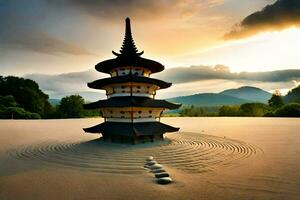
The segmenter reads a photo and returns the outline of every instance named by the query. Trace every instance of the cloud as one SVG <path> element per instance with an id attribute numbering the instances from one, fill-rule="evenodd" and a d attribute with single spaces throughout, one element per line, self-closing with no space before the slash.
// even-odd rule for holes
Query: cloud
<path id="1" fill-rule="evenodd" d="M 170 16 L 170 14 L 174 14 L 182 16 L 192 15 L 190 14 L 196 13 L 205 8 L 209 8 L 217 6 L 223 4 L 225 0 L 163 0 L 159 1 L 155 0 L 126 0 L 128 1 L 120 0 L 70 0 L 58 1 L 48 0 L 49 4 L 52 5 L 61 6 L 63 1 L 65 6 L 70 6 L 76 8 L 93 16 L 104 18 L 107 20 L 113 20 L 117 18 L 123 18 L 127 16 L 134 17 L 132 18 L 139 17 L 144 20 L 155 19 L 160 18 L 164 16 Z"/>
<path id="2" fill-rule="evenodd" d="M 187 95 L 202 92 L 219 92 L 223 90 L 247 85 L 259 87 L 268 90 L 280 89 L 285 88 L 290 88 L 294 87 L 295 83 L 300 81 L 300 70 L 287 70 L 264 72 L 248 72 L 234 73 L 230 72 L 229 68 L 223 65 L 218 65 L 213 67 L 209 66 L 202 66 L 182 67 L 167 69 L 160 73 L 152 75 L 157 78 L 174 83 L 174 84 L 171 88 L 164 90 L 158 92 L 159 98 L 165 98 L 183 95 Z M 89 101 L 94 101 L 105 97 L 105 93 L 101 90 L 94 90 L 87 87 L 87 83 L 108 76 L 93 70 L 86 71 L 60 74 L 55 75 L 37 74 L 30 74 L 23 76 L 37 82 L 43 91 L 50 95 L 51 98 L 61 98 L 67 95 L 75 94 L 79 94 Z"/>
<path id="3" fill-rule="evenodd" d="M 19 28 L 15 34 L 9 34 L 5 35 L 0 33 L 1 37 L 0 36 L 1 48 L 9 48 L 23 50 L 30 50 L 36 52 L 48 54 L 57 54 L 62 53 L 76 55 L 95 55 L 87 50 L 74 44 L 66 42 L 60 39 L 53 37 L 45 32 L 40 32 L 37 30 L 27 31 Z"/>
<path id="4" fill-rule="evenodd" d="M 94 49 L 93 45 L 90 44 L 98 29 L 103 29 L 100 34 L 98 40 L 105 44 L 101 39 L 107 32 L 107 28 L 112 28 L 112 20 L 118 23 L 127 16 L 138 19 L 144 24 L 146 21 L 162 19 L 163 17 L 168 23 L 168 27 L 160 21 L 164 28 L 172 29 L 172 25 L 176 28 L 183 26 L 187 26 L 188 23 L 181 23 L 184 19 L 192 17 L 199 14 L 203 10 L 223 4 L 224 0 L 164 0 L 160 1 L 152 0 L 130 0 L 126 1 L 120 0 L 31 0 L 24 1 L 20 0 L 9 0 L 11 1 L 0 0 L 0 51 L 17 50 L 28 50 L 41 53 L 50 54 L 92 55 L 95 54 L 83 46 L 89 46 Z M 95 21 L 89 16 L 98 17 Z M 93 35 L 92 40 L 87 34 Z"/>
<path id="5" fill-rule="evenodd" d="M 224 39 L 237 39 L 246 37 L 257 34 L 257 33 L 267 31 L 272 31 L 281 30 L 293 26 L 300 26 L 300 0 L 278 0 L 273 4 L 269 5 L 265 7 L 260 11 L 254 13 L 250 15 L 245 18 L 238 24 L 234 26 L 232 30 L 224 35 Z"/>
<path id="6" fill-rule="evenodd" d="M 104 91 L 94 90 L 87 87 L 87 83 L 105 77 L 105 75 L 95 71 L 96 70 L 87 70 L 89 71 L 76 72 L 59 74 L 55 75 L 39 74 L 30 74 L 24 75 L 24 78 L 32 79 L 38 83 L 40 88 L 47 94 L 49 94 L 50 98 L 55 98 L 60 99 L 66 96 L 74 94 L 80 94 L 84 98 L 89 101 L 95 101 L 106 97 Z"/>
<path id="7" fill-rule="evenodd" d="M 87 86 L 87 82 L 89 82 L 104 77 L 104 75 L 93 70 L 87 70 L 89 71 L 76 72 L 59 74 L 55 75 L 39 74 L 30 74 L 24 75 L 24 78 L 28 78 L 33 80 L 37 82 L 43 91 L 50 93 L 68 93 L 86 91 L 90 91 L 88 87 Z"/>
<path id="8" fill-rule="evenodd" d="M 47 6 L 42 2 L 44 1 L 32 0 L 30 4 L 26 1 L 15 0 L 9 1 L 0 1 L 0 41 L 1 45 L 0 48 L 5 49 L 30 50 L 36 52 L 50 54 L 57 54 L 61 53 L 77 55 L 91 55 L 93 54 L 84 48 L 72 43 L 73 42 L 68 42 L 55 36 L 46 31 L 51 26 L 49 16 L 52 15 L 47 9 Z"/>
<path id="9" fill-rule="evenodd" d="M 217 65 L 213 67 L 209 66 L 203 66 L 199 65 L 201 66 L 181 67 L 168 69 L 158 74 L 153 75 L 157 78 L 173 82 L 173 83 L 177 83 L 194 82 L 198 81 L 218 79 L 236 81 L 248 81 L 271 82 L 283 82 L 296 80 L 300 80 L 300 70 L 294 69 L 296 70 L 281 70 L 266 72 L 244 72 L 236 73 L 230 72 L 229 67 L 222 65 Z"/>

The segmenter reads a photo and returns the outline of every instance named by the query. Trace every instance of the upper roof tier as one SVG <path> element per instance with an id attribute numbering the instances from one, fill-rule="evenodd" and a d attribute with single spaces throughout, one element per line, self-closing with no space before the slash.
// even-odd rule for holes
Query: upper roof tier
<path id="1" fill-rule="evenodd" d="M 158 62 L 149 59 L 143 58 L 140 56 L 145 52 L 138 52 L 138 50 L 134 42 L 131 31 L 130 20 L 129 18 L 126 18 L 126 22 L 125 35 L 122 46 L 120 50 L 120 54 L 113 51 L 112 53 L 117 56 L 116 58 L 103 61 L 97 64 L 95 67 L 97 71 L 105 73 L 110 73 L 111 70 L 116 68 L 123 67 L 131 66 L 136 67 L 143 67 L 148 69 L 152 72 L 150 73 L 155 73 L 160 72 L 164 70 L 164 66 Z"/>

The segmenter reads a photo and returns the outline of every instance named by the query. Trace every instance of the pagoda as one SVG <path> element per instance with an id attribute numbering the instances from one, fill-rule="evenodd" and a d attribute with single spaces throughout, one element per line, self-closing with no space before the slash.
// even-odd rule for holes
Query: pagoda
<path id="1" fill-rule="evenodd" d="M 182 105 L 173 103 L 163 100 L 159 100 L 155 99 L 156 91 L 160 89 L 164 89 L 170 87 L 171 83 L 165 82 L 161 80 L 150 78 L 150 75 L 164 70 L 164 66 L 156 61 L 140 57 L 144 52 L 138 52 L 133 39 L 131 31 L 130 19 L 126 17 L 125 37 L 119 53 L 112 51 L 116 58 L 103 61 L 96 65 L 95 69 L 100 72 L 110 74 L 109 78 L 100 79 L 87 84 L 89 88 L 106 90 L 107 99 L 83 105 L 85 109 L 99 109 L 105 122 L 89 128 L 84 128 L 84 132 L 95 133 L 101 133 L 104 140 L 107 141 L 122 143 L 130 143 L 135 144 L 141 142 L 146 142 L 150 141 L 163 140 L 163 135 L 167 132 L 175 132 L 180 129 L 160 122 L 160 117 L 164 110 L 177 109 Z"/>

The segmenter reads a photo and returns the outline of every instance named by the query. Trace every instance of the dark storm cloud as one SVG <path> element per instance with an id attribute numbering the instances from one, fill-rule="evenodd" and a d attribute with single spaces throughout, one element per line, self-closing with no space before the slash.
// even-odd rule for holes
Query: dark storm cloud
<path id="1" fill-rule="evenodd" d="M 49 13 L 47 6 L 42 0 L 30 0 L 32 1 L 12 0 L 8 1 L 4 0 L 0 0 L 0 48 L 5 49 L 23 49 L 38 52 L 50 54 L 63 53 L 79 55 L 82 54 L 92 54 L 83 48 L 71 43 L 58 38 L 46 32 L 48 27 L 52 26 L 47 26 L 51 17 L 51 13 Z"/>
<path id="2" fill-rule="evenodd" d="M 300 0 L 277 0 L 275 3 L 267 6 L 260 11 L 254 13 L 250 15 L 243 19 L 241 23 L 235 26 L 232 31 L 224 35 L 224 39 L 233 39 L 246 37 L 255 34 L 259 32 L 265 31 L 280 30 L 292 26 L 300 26 Z"/>

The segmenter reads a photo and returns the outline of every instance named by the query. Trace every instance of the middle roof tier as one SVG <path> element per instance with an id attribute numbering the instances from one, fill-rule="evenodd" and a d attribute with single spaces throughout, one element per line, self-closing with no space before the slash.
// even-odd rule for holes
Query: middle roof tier
<path id="1" fill-rule="evenodd" d="M 157 86 L 161 89 L 164 89 L 169 87 L 173 84 L 164 81 L 147 77 L 143 76 L 138 76 L 131 74 L 124 76 L 118 76 L 101 79 L 88 83 L 88 87 L 95 89 L 103 89 L 107 86 L 114 84 L 121 84 L 130 82 L 133 83 L 145 83 L 152 84 Z"/>
<path id="2" fill-rule="evenodd" d="M 177 109 L 182 105 L 180 104 L 172 103 L 165 100 L 160 100 L 154 99 L 147 97 L 129 96 L 126 96 L 122 97 L 114 97 L 107 99 L 97 101 L 92 103 L 84 104 L 84 108 L 87 109 L 93 109 L 109 107 L 144 107 L 161 108 L 172 109 Z"/>

